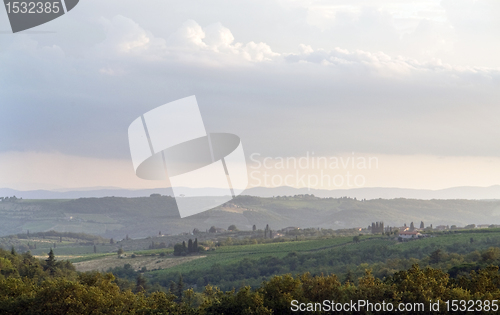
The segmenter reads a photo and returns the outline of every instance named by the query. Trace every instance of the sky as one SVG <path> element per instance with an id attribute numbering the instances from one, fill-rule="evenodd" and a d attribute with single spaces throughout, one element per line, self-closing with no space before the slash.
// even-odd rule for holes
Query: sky
<path id="1" fill-rule="evenodd" d="M 23 190 L 95 187 L 150 188 L 165 186 L 165 182 L 141 180 L 135 176 L 130 155 L 127 130 L 132 121 L 147 111 L 180 98 L 196 95 L 207 132 L 228 132 L 240 136 L 245 152 L 252 186 L 263 185 L 264 171 L 275 177 L 275 185 L 288 176 L 342 176 L 343 184 L 317 185 L 311 188 L 393 187 L 437 189 L 459 186 L 487 186 L 500 184 L 500 132 L 497 121 L 500 110 L 500 2 L 496 0 L 451 0 L 433 1 L 380 0 L 318 1 L 312 0 L 194 1 L 82 0 L 70 13 L 36 28 L 12 35 L 5 10 L 0 12 L 0 187 Z M 375 157 L 378 163 L 370 168 L 346 163 L 320 169 L 275 166 L 282 158 L 311 158 L 326 157 L 330 161 L 360 161 Z M 348 175 L 358 176 L 358 185 L 349 186 Z M 266 157 L 273 166 L 268 170 L 261 163 Z M 288 182 L 299 188 L 305 184 L 299 180 Z M 191 185 L 205 187 L 211 182 L 198 182 Z"/>

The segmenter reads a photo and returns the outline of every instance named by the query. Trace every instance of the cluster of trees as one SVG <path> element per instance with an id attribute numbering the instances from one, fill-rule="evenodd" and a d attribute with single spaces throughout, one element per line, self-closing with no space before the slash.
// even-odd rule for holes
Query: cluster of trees
<path id="1" fill-rule="evenodd" d="M 175 244 L 174 247 L 174 255 L 177 256 L 185 256 L 189 254 L 196 253 L 201 252 L 199 251 L 204 251 L 204 247 L 198 245 L 198 241 L 196 237 L 195 240 L 189 239 L 186 247 L 186 241 L 181 242 L 183 243 L 181 244 Z"/>
<path id="2" fill-rule="evenodd" d="M 38 260 L 27 254 L 19 255 L 14 252 L 0 250 L 0 314 L 8 314 L 174 314 L 196 315 L 229 314 L 240 315 L 247 314 L 295 314 L 292 307 L 292 302 L 296 305 L 303 303 L 303 308 L 312 308 L 326 300 L 342 303 L 364 300 L 374 303 L 413 305 L 420 303 L 424 308 L 422 314 L 448 314 L 444 300 L 483 301 L 500 300 L 500 275 L 498 266 L 490 266 L 453 278 L 447 273 L 439 269 L 431 268 L 422 268 L 416 265 L 387 277 L 383 280 L 376 278 L 369 270 L 354 282 L 342 280 L 334 274 L 324 274 L 313 275 L 306 273 L 294 276 L 290 274 L 272 277 L 254 289 L 248 286 L 225 292 L 208 284 L 199 294 L 191 289 L 185 290 L 182 277 L 171 283 L 168 290 L 146 293 L 147 284 L 143 276 L 138 276 L 133 286 L 123 286 L 120 281 L 111 274 L 91 273 L 76 273 L 69 262 L 57 262 L 51 254 L 47 260 Z M 343 314 L 356 314 L 371 313 L 358 307 L 357 309 Z M 439 311 L 429 309 L 429 301 L 438 302 Z M 473 312 L 480 314 L 495 313 L 491 307 L 489 311 Z M 313 314 L 330 314 L 327 310 L 318 311 Z M 122 272 L 129 272 L 133 269 L 129 266 Z M 388 314 L 394 312 L 379 312 Z"/>
<path id="3" fill-rule="evenodd" d="M 24 278 L 35 279 L 38 281 L 43 281 L 55 276 L 64 277 L 71 279 L 76 279 L 77 274 L 73 265 L 68 261 L 56 261 L 53 250 L 51 248 L 46 260 L 37 259 L 28 252 L 18 255 L 13 247 L 9 252 L 0 248 L 0 281 L 9 278 Z"/>
<path id="4" fill-rule="evenodd" d="M 225 231 L 221 228 L 217 228 L 216 226 L 211 226 L 209 230 L 207 231 L 210 233 L 216 233 L 220 231 Z M 234 232 L 235 232 L 239 231 L 235 224 L 233 224 L 228 227 L 227 231 Z M 193 231 L 193 234 L 197 234 L 200 233 L 199 229 L 195 228 Z"/>
<path id="5" fill-rule="evenodd" d="M 0 197 L 0 202 L 15 202 L 19 200 L 22 200 L 22 198 L 18 198 L 15 196 L 10 197 L 6 196 L 8 197 Z"/>

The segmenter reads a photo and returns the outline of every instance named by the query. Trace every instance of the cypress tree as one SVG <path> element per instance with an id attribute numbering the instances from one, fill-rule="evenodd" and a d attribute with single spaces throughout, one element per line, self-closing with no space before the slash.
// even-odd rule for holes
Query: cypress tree
<path id="1" fill-rule="evenodd" d="M 46 270 L 49 270 L 50 275 L 54 275 L 56 266 L 56 262 L 54 253 L 52 248 L 51 248 L 49 253 L 48 254 L 48 258 L 46 261 Z"/>
<path id="2" fill-rule="evenodd" d="M 142 275 L 143 274 L 139 274 L 136 279 L 136 291 L 137 293 L 146 291 L 146 281 Z"/>
<path id="3" fill-rule="evenodd" d="M 177 284 L 176 292 L 177 300 L 178 302 L 182 301 L 182 298 L 184 289 L 184 285 L 182 275 L 179 275 L 179 280 Z"/>

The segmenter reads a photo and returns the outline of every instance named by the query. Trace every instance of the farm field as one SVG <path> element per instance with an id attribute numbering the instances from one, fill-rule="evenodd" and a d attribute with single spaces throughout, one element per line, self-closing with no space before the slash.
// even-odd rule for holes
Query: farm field
<path id="1" fill-rule="evenodd" d="M 174 266 L 166 270 L 159 270 L 153 273 L 160 273 L 164 272 L 173 273 L 183 273 L 195 270 L 201 270 L 212 267 L 215 264 L 222 266 L 236 263 L 244 259 L 257 259 L 270 256 L 281 258 L 292 252 L 302 253 L 323 251 L 346 246 L 353 243 L 353 237 L 335 237 L 335 238 L 316 240 L 294 241 L 275 243 L 248 245 L 219 246 L 216 250 L 207 252 L 206 257 L 202 260 L 188 262 Z M 361 242 L 374 241 L 379 239 L 383 236 L 360 236 Z"/>
<path id="2" fill-rule="evenodd" d="M 194 256 L 174 258 L 169 257 L 149 256 L 135 256 L 134 258 L 130 255 L 120 258 L 116 255 L 108 255 L 108 256 L 86 261 L 74 263 L 76 270 L 81 272 L 94 271 L 106 271 L 111 268 L 120 267 L 124 266 L 124 264 L 129 264 L 134 271 L 145 270 L 166 269 L 181 264 L 204 258 L 206 256 Z"/>

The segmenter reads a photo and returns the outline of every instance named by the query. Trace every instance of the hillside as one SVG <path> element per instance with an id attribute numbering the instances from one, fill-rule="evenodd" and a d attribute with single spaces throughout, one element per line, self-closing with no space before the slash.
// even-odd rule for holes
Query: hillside
<path id="1" fill-rule="evenodd" d="M 246 196 L 240 196 L 228 203 L 214 209 L 188 218 L 180 219 L 174 198 L 166 196 L 160 196 L 133 198 L 110 197 L 98 198 L 84 198 L 72 200 L 21 200 L 0 202 L 0 236 L 21 233 L 53 230 L 61 232 L 83 232 L 110 238 L 121 239 L 128 235 L 132 238 L 140 238 L 158 235 L 159 231 L 170 235 L 193 231 L 194 227 L 204 231 L 212 226 L 226 228 L 233 223 L 241 230 L 250 230 L 254 224 L 261 230 L 268 224 L 275 230 L 289 226 L 339 229 L 357 227 L 365 227 L 375 221 L 384 221 L 386 225 L 400 226 L 405 223 L 424 221 L 426 225 L 432 224 L 436 226 L 440 224 L 463 226 L 470 224 L 500 224 L 500 201 L 457 200 L 374 199 L 365 201 L 347 198 L 319 198 L 303 195 L 294 197 L 265 198 Z"/>

